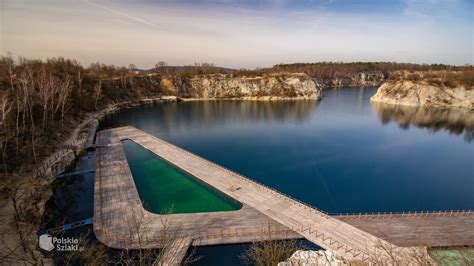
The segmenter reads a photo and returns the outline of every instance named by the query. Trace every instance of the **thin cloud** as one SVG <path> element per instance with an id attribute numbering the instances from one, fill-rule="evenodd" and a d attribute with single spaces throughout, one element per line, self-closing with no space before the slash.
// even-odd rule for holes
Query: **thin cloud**
<path id="1" fill-rule="evenodd" d="M 90 5 L 95 6 L 115 14 L 123 16 L 132 20 L 148 26 L 154 27 L 155 28 L 160 29 L 160 27 L 158 25 L 148 21 L 135 16 L 130 15 L 121 11 L 104 6 L 97 3 L 91 2 L 88 0 L 82 0 L 86 3 Z"/>
<path id="2" fill-rule="evenodd" d="M 182 2 L 141 0 L 134 1 L 102 0 L 49 0 L 38 6 L 35 0 L 4 0 L 4 9 L 2 53 L 9 51 L 19 55 L 42 58 L 60 56 L 76 58 L 85 64 L 97 61 L 113 64 L 126 65 L 133 63 L 140 67 L 147 68 L 162 60 L 175 65 L 191 64 L 204 61 L 235 68 L 245 67 L 249 68 L 270 66 L 279 63 L 327 61 L 392 61 L 422 63 L 472 64 L 472 16 L 468 16 L 461 11 L 467 10 L 465 2 L 441 6 L 415 3 L 411 8 L 423 11 L 422 7 L 428 6 L 435 20 L 428 20 L 404 13 L 402 0 L 398 9 L 379 8 L 381 13 L 372 13 L 359 6 L 347 6 L 342 11 L 337 0 L 330 9 L 310 8 L 286 8 L 275 10 L 247 6 L 243 9 L 237 9 L 232 5 L 207 4 L 201 5 L 187 1 Z"/>

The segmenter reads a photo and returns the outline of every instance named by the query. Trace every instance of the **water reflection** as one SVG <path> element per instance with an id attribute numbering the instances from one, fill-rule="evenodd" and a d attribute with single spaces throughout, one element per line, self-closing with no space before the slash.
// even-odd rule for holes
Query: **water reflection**
<path id="1" fill-rule="evenodd" d="M 62 224 L 75 222 L 89 218 L 93 216 L 93 194 L 94 172 L 67 177 L 59 178 L 54 181 L 53 189 L 54 193 L 52 197 L 48 201 L 45 207 L 46 211 L 43 217 L 42 228 L 50 228 L 58 226 Z M 95 169 L 95 152 L 88 152 L 80 156 L 80 157 L 67 172 L 71 172 Z"/>
<path id="2" fill-rule="evenodd" d="M 123 123 L 125 125 L 132 125 L 141 129 L 154 131 L 155 127 L 159 125 L 159 129 L 170 129 L 175 134 L 180 131 L 185 131 L 190 128 L 194 130 L 198 128 L 205 129 L 213 127 L 231 124 L 245 124 L 262 122 L 281 123 L 301 123 L 309 119 L 318 105 L 320 101 L 310 100 L 286 101 L 199 101 L 180 103 L 175 103 L 143 106 L 137 108 L 121 110 L 119 113 L 113 115 L 114 119 L 104 119 L 101 123 L 101 127 L 105 128 Z M 153 121 L 157 123 L 149 123 Z"/>
<path id="3" fill-rule="evenodd" d="M 467 142 L 471 142 L 474 138 L 474 111 L 463 108 L 430 108 L 387 104 L 376 102 L 371 102 L 380 119 L 384 125 L 393 121 L 399 124 L 401 128 L 408 128 L 411 124 L 421 128 L 427 128 L 434 133 L 441 130 L 445 130 L 453 134 L 458 135 L 464 134 L 464 138 Z"/>

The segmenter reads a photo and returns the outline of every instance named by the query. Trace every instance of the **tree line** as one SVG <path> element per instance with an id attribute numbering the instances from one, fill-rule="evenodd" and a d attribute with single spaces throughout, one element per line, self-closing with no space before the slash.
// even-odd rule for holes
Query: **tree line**
<path id="1" fill-rule="evenodd" d="M 352 62 L 348 63 L 340 62 L 318 62 L 316 63 L 305 63 L 283 64 L 278 64 L 269 69 L 271 71 L 301 72 L 306 74 L 313 78 L 324 79 L 328 79 L 353 75 L 363 72 L 382 72 L 387 78 L 390 73 L 401 70 L 412 71 L 435 71 L 446 70 L 457 71 L 474 70 L 473 66 L 469 65 L 463 66 L 457 66 L 441 64 L 419 64 L 407 63 L 385 62 Z"/>
<path id="2" fill-rule="evenodd" d="M 94 63 L 87 67 L 82 66 L 78 61 L 59 57 L 43 60 L 21 58 L 14 60 L 9 57 L 0 57 L 0 143 L 1 161 L 0 174 L 7 174 L 12 171 L 19 170 L 21 166 L 36 163 L 49 154 L 55 146 L 64 139 L 85 114 L 98 110 L 110 103 L 130 99 L 159 94 L 159 91 L 134 87 L 134 77 L 136 73 L 130 68 L 111 66 L 100 63 Z"/>

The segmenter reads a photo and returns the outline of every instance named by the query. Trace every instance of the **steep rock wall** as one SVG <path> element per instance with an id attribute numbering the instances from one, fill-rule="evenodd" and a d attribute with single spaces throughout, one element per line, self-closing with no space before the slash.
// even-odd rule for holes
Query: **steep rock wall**
<path id="1" fill-rule="evenodd" d="M 390 81 L 392 82 L 387 82 L 380 86 L 376 94 L 371 97 L 372 101 L 394 104 L 428 107 L 461 107 L 473 109 L 474 107 L 474 89 L 469 87 L 459 86 L 451 88 L 441 85 L 440 86 L 427 84 L 423 82 L 409 81 Z"/>
<path id="2" fill-rule="evenodd" d="M 104 81 L 104 91 L 110 94 L 110 98 L 117 98 L 119 94 L 123 97 L 132 98 L 147 96 L 158 96 L 163 95 L 176 96 L 181 98 L 218 99 L 228 98 L 249 99 L 261 99 L 265 100 L 280 99 L 320 99 L 322 96 L 321 90 L 314 81 L 305 74 L 293 73 L 277 73 L 249 77 L 245 76 L 235 76 L 231 74 L 217 74 L 186 76 L 187 75 L 167 75 L 151 74 L 144 76 L 139 76 L 120 78 Z M 145 95 L 135 95 L 139 92 L 145 93 Z"/>
<path id="3" fill-rule="evenodd" d="M 387 75 L 382 72 L 378 71 L 374 71 L 372 72 L 362 72 L 355 74 L 339 75 L 335 75 L 331 78 L 314 78 L 315 82 L 323 89 L 335 88 L 342 87 L 371 87 L 380 86 L 386 79 Z"/>
<path id="4" fill-rule="evenodd" d="M 321 91 L 309 77 L 303 74 L 276 74 L 251 77 L 237 77 L 227 74 L 215 74 L 211 75 L 194 76 L 190 78 L 179 76 L 174 76 L 164 77 L 160 83 L 165 91 L 172 92 L 179 97 L 188 98 L 201 98 L 205 99 L 220 98 L 275 99 L 282 98 L 298 98 L 317 99 L 321 98 Z"/>

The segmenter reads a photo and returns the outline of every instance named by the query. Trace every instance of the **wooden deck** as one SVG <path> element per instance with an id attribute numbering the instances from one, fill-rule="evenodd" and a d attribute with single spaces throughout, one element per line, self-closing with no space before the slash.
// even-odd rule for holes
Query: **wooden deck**
<path id="1" fill-rule="evenodd" d="M 94 202 L 94 230 L 99 240 L 109 246 L 119 248 L 149 248 L 158 246 L 165 231 L 180 235 L 174 237 L 194 239 L 193 245 L 202 245 L 246 242 L 262 239 L 269 235 L 275 238 L 288 238 L 303 237 L 324 248 L 333 250 L 338 254 L 348 259 L 364 260 L 377 253 L 381 256 L 386 253 L 381 247 L 389 247 L 396 250 L 397 256 L 408 257 L 414 251 L 392 245 L 388 241 L 396 239 L 403 245 L 403 232 L 391 240 L 392 235 L 383 229 L 385 225 L 381 223 L 373 227 L 373 221 L 363 223 L 363 219 L 347 219 L 343 217 L 335 218 L 282 194 L 221 167 L 175 146 L 132 127 L 124 127 L 99 132 L 96 143 L 105 146 L 98 149 Z M 242 210 L 229 212 L 161 215 L 150 213 L 143 209 L 120 142 L 124 139 L 130 139 L 210 185 L 244 204 Z M 394 222 L 392 232 L 404 227 Z M 413 226 L 418 222 L 405 222 Z M 239 190 L 232 189 L 238 185 Z M 267 232 L 270 227 L 272 234 Z M 405 232 L 410 230 L 408 225 Z"/>
<path id="2" fill-rule="evenodd" d="M 154 265 L 165 266 L 178 266 L 182 264 L 182 262 L 187 254 L 187 252 L 192 243 L 193 240 L 190 238 L 183 238 L 179 239 L 175 239 L 165 251 L 163 255 Z"/>
<path id="3" fill-rule="evenodd" d="M 420 213 L 416 214 L 397 215 L 362 215 L 334 216 L 337 218 L 358 228 L 370 233 L 391 243 L 399 246 L 406 247 L 418 246 L 433 247 L 466 246 L 474 246 L 474 212 L 462 213 L 439 212 L 439 213 L 424 214 Z"/>
<path id="4" fill-rule="evenodd" d="M 165 234 L 183 234 L 182 237 L 192 236 L 194 245 L 205 245 L 242 243 L 265 239 L 269 234 L 267 228 L 271 228 L 271 237 L 275 239 L 302 238 L 302 236 L 277 222 L 271 219 L 245 204 L 240 210 L 224 212 L 187 214 L 159 215 L 151 213 L 143 209 L 120 142 L 97 149 L 97 159 L 94 194 L 94 230 L 99 240 L 110 247 L 119 248 L 158 248 L 162 242 L 160 238 Z M 98 141 L 104 144 L 111 144 L 112 130 L 99 132 Z M 141 236 L 138 236 L 137 228 L 140 228 Z M 164 226 L 170 226 L 165 231 Z"/>

